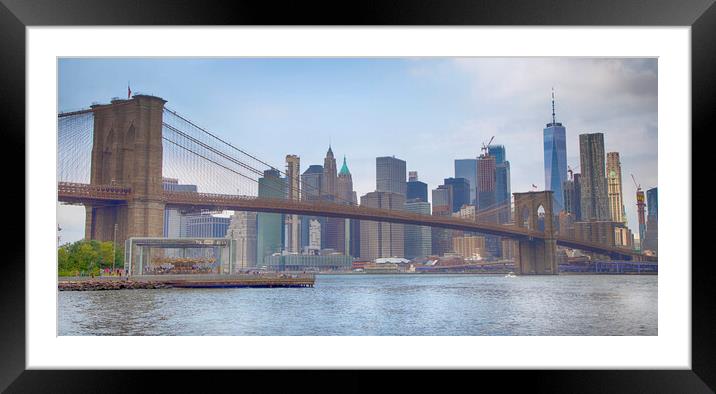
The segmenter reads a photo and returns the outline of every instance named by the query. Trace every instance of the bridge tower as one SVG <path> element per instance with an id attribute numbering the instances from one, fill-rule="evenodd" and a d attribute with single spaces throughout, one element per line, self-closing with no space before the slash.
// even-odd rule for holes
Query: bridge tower
<path id="1" fill-rule="evenodd" d="M 106 105 L 93 105 L 94 121 L 93 145 L 91 159 L 90 185 L 117 185 L 131 188 L 131 197 L 126 201 L 114 204 L 86 205 L 86 215 L 85 238 L 106 241 L 115 239 L 115 227 L 117 243 L 122 246 L 128 237 L 161 237 L 163 233 L 164 208 L 162 178 L 162 131 L 163 109 L 166 101 L 158 97 L 146 95 L 135 95 L 131 99 L 123 100 L 117 99 Z"/>
<path id="2" fill-rule="evenodd" d="M 558 274 L 558 268 L 556 254 L 556 238 L 554 228 L 552 191 L 513 193 L 515 209 L 514 221 L 516 226 L 540 232 L 544 226 L 544 240 L 531 238 L 517 240 L 515 262 L 517 273 L 525 275 Z M 540 206 L 544 211 L 543 220 L 540 220 Z"/>

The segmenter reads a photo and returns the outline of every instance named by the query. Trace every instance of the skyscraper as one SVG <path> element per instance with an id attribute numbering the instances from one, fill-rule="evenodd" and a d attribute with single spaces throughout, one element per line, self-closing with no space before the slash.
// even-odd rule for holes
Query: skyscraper
<path id="1" fill-rule="evenodd" d="M 552 93 L 552 122 L 547 124 L 543 131 L 544 151 L 545 190 L 553 190 L 554 206 L 554 211 L 556 215 L 564 206 L 562 185 L 567 176 L 566 134 L 566 129 L 561 123 L 556 122 L 554 106 L 554 90 Z"/>
<path id="2" fill-rule="evenodd" d="M 505 210 L 498 210 L 500 203 L 497 202 L 497 161 L 498 157 L 504 158 L 504 150 L 498 150 L 498 156 L 491 155 L 488 148 L 487 154 L 483 154 L 477 159 L 478 181 L 478 188 L 477 192 L 478 202 L 477 212 L 483 216 L 479 217 L 481 221 L 488 221 L 492 223 L 496 223 L 505 217 Z M 496 257 L 501 255 L 501 241 L 499 236 L 491 235 L 485 235 L 485 239 L 486 249 L 489 254 Z"/>
<path id="3" fill-rule="evenodd" d="M 481 155 L 477 160 L 477 209 L 481 211 L 490 209 L 495 207 L 496 203 L 496 162 L 495 157 L 490 155 Z"/>
<path id="4" fill-rule="evenodd" d="M 658 219 L 658 187 L 653 187 L 655 188 L 648 189 L 646 192 L 647 203 L 648 215 L 649 218 L 654 217 L 652 218 Z"/>
<path id="5" fill-rule="evenodd" d="M 372 260 L 383 257 L 404 257 L 404 225 L 385 222 L 361 221 L 360 228 L 360 249 L 361 257 L 365 259 Z M 405 195 L 397 193 L 376 191 L 368 193 L 360 198 L 360 204 L 362 206 L 394 210 L 404 210 L 405 200 Z"/>
<path id="6" fill-rule="evenodd" d="M 611 220 L 615 222 L 626 223 L 626 215 L 623 203 L 622 185 L 621 166 L 618 152 L 608 152 L 606 168 L 607 174 L 608 198 Z"/>
<path id="7" fill-rule="evenodd" d="M 231 238 L 236 240 L 235 269 L 238 269 L 256 266 L 257 238 L 257 214 L 253 212 L 236 211 L 231 217 L 229 227 L 227 231 L 226 237 Z"/>
<path id="8" fill-rule="evenodd" d="M 311 165 L 301 176 L 301 200 L 306 201 L 316 201 L 320 200 L 321 191 L 323 187 L 322 183 L 323 175 L 323 166 L 319 165 Z M 315 216 L 302 216 L 300 220 L 301 228 L 300 234 L 301 240 L 301 249 L 310 245 L 310 221 L 313 220 L 318 221 L 321 225 L 323 227 L 324 218 L 320 218 Z M 321 249 L 321 232 L 319 227 L 318 234 L 319 249 Z"/>
<path id="9" fill-rule="evenodd" d="M 354 204 L 354 193 L 353 189 L 352 176 L 348 168 L 345 156 L 344 157 L 343 164 L 337 178 L 336 191 L 338 198 L 337 203 L 341 204 L 350 205 Z M 344 244 L 340 251 L 344 252 L 345 254 L 350 255 L 354 253 L 351 249 L 351 225 L 352 219 L 343 219 L 344 224 L 342 237 Z"/>
<path id="10" fill-rule="evenodd" d="M 336 193 L 339 201 L 338 202 L 342 204 L 351 204 L 353 199 L 353 189 L 352 176 L 349 170 L 347 164 L 345 156 L 343 162 L 343 163 L 337 179 L 336 186 Z"/>
<path id="11" fill-rule="evenodd" d="M 470 189 L 469 204 L 476 204 L 477 192 L 477 159 L 456 159 L 454 162 L 454 170 L 455 178 L 462 178 L 466 179 L 469 183 Z"/>
<path id="12" fill-rule="evenodd" d="M 286 155 L 286 169 L 287 197 L 289 200 L 300 201 L 300 158 L 296 155 Z M 297 253 L 300 251 L 300 236 L 299 234 L 300 224 L 298 215 L 285 215 L 285 219 L 286 227 L 285 231 L 286 237 L 286 248 L 288 252 Z"/>
<path id="13" fill-rule="evenodd" d="M 406 161 L 392 157 L 376 157 L 376 192 L 388 192 L 399 193 L 406 197 Z"/>
<path id="14" fill-rule="evenodd" d="M 418 173 L 415 171 L 411 171 L 410 174 L 411 175 L 407 184 L 407 193 L 406 200 L 413 200 L 418 199 L 419 201 L 428 202 L 427 193 L 427 184 L 418 180 Z"/>
<path id="15" fill-rule="evenodd" d="M 282 214 L 276 213 L 257 213 L 257 266 L 265 265 L 265 257 L 275 253 L 280 253 L 283 249 L 283 225 Z M 265 170 L 263 178 L 259 178 L 258 197 L 279 198 L 286 198 L 286 179 L 280 177 L 280 172 L 275 169 Z"/>
<path id="16" fill-rule="evenodd" d="M 337 174 L 336 161 L 330 145 L 324 160 L 321 197 L 322 200 L 334 203 L 338 203 L 340 200 L 337 193 Z M 325 224 L 323 231 L 323 241 L 325 248 L 333 249 L 341 252 L 345 252 L 345 221 L 341 218 L 325 218 L 324 222 Z"/>
<path id="17" fill-rule="evenodd" d="M 581 221 L 581 184 L 580 180 L 581 176 L 579 173 L 575 173 L 571 178 L 564 182 L 563 190 L 564 194 L 564 211 L 573 215 L 573 219 L 576 221 Z"/>
<path id="18" fill-rule="evenodd" d="M 448 187 L 453 191 L 451 192 L 452 198 L 452 203 L 451 201 L 452 212 L 457 212 L 464 205 L 469 205 L 470 201 L 470 185 L 468 180 L 464 178 L 445 178 L 444 181 L 444 185 Z"/>
<path id="19" fill-rule="evenodd" d="M 445 185 L 439 185 L 437 188 L 432 190 L 432 216 L 449 216 L 453 213 L 452 200 L 452 188 Z M 432 253 L 441 256 L 451 251 L 452 249 L 452 234 L 451 230 L 436 227 L 432 227 L 431 232 Z"/>
<path id="20" fill-rule="evenodd" d="M 315 219 L 310 219 L 308 224 L 309 232 L 308 230 L 309 237 L 309 241 L 307 246 L 309 250 L 317 251 L 321 251 L 321 224 L 319 220 Z"/>
<path id="21" fill-rule="evenodd" d="M 200 213 L 201 214 L 186 215 L 186 237 L 193 238 L 222 238 L 226 236 L 227 231 L 229 224 L 229 218 L 216 216 L 209 214 Z"/>
<path id="22" fill-rule="evenodd" d="M 646 191 L 646 196 L 648 213 L 645 233 L 642 242 L 642 250 L 650 250 L 658 253 L 658 189 L 655 187 Z"/>
<path id="23" fill-rule="evenodd" d="M 430 256 L 432 251 L 432 243 L 431 228 L 428 226 L 405 225 L 404 229 L 405 239 L 404 243 L 405 251 L 405 258 L 410 259 Z M 430 203 L 417 199 L 405 201 L 405 210 L 409 212 L 426 215 L 430 215 L 431 211 Z"/>
<path id="24" fill-rule="evenodd" d="M 646 202 L 645 195 L 642 189 L 638 187 L 636 192 L 637 210 L 638 220 L 639 236 L 640 250 L 644 250 L 643 245 L 645 238 L 646 227 L 645 212 L 645 208 Z"/>
<path id="25" fill-rule="evenodd" d="M 498 218 L 498 223 L 502 224 L 511 222 L 511 190 L 510 167 L 510 162 L 506 160 L 506 151 L 504 145 L 488 145 L 488 151 L 489 155 L 495 158 L 495 175 L 496 179 L 495 188 L 495 201 L 496 205 L 505 205 L 505 209 L 499 211 Z"/>
<path id="26" fill-rule="evenodd" d="M 583 221 L 610 221 L 610 215 L 608 206 L 607 183 L 605 173 L 604 137 L 603 133 L 579 134 L 580 145 L 581 187 L 581 215 Z"/>
<path id="27" fill-rule="evenodd" d="M 165 208 L 164 213 L 164 218 L 163 237 L 172 238 L 186 237 L 186 215 L 182 214 L 178 209 L 170 208 Z M 197 192 L 197 186 L 188 184 L 179 184 L 178 179 L 172 178 L 163 178 L 163 190 L 185 192 Z"/>
<path id="28" fill-rule="evenodd" d="M 330 196 L 335 196 L 335 185 L 337 177 L 336 161 L 331 147 L 330 146 L 324 159 L 323 172 L 321 195 Z"/>

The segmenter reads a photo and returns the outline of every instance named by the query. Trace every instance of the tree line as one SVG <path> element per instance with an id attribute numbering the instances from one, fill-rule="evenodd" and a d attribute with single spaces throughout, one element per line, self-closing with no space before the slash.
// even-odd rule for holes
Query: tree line
<path id="1" fill-rule="evenodd" d="M 114 268 L 123 268 L 124 263 L 123 248 L 119 247 L 114 247 L 113 242 L 109 241 L 102 242 L 95 240 L 81 240 L 76 242 L 64 244 L 58 248 L 58 276 L 99 275 L 100 271 L 106 268 L 112 269 L 114 263 Z"/>

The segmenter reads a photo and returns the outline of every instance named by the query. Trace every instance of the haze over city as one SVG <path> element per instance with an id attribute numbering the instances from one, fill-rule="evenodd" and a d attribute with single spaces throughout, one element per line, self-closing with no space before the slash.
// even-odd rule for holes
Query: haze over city
<path id="1" fill-rule="evenodd" d="M 621 160 L 624 203 L 630 229 L 637 228 L 635 188 L 629 175 L 633 173 L 643 189 L 657 186 L 657 59 L 510 58 L 252 59 L 59 59 L 59 111 L 84 108 L 95 102 L 106 103 L 113 97 L 126 97 L 128 84 L 133 93 L 153 94 L 166 99 L 168 108 L 191 115 L 192 120 L 224 139 L 282 169 L 286 153 L 300 155 L 302 172 L 312 164 L 321 164 L 330 143 L 340 165 L 345 154 L 358 197 L 375 190 L 375 157 L 394 156 L 406 161 L 408 171 L 417 171 L 430 190 L 454 175 L 454 160 L 478 157 L 482 143 L 494 138 L 493 144 L 504 145 L 511 165 L 511 191 L 531 191 L 533 184 L 545 189 L 542 136 L 544 126 L 551 121 L 551 95 L 553 87 L 556 95 L 556 120 L 566 126 L 567 160 L 573 169 L 579 166 L 579 133 L 604 133 L 605 152 L 618 151 Z M 84 236 L 84 207 L 57 205 L 63 243 L 78 240 Z"/>

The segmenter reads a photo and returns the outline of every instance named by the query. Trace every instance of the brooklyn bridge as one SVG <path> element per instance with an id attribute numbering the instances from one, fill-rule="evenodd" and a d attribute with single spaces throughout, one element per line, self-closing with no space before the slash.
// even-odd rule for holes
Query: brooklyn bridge
<path id="1" fill-rule="evenodd" d="M 552 220 L 540 220 L 539 212 L 544 212 L 544 218 L 554 218 L 551 191 L 513 193 L 513 202 L 480 211 L 473 220 L 362 206 L 349 201 L 311 201 L 292 199 L 258 197 L 258 182 L 264 171 L 278 168 L 226 141 L 165 106 L 166 101 L 159 97 L 138 94 L 127 100 L 115 99 L 109 104 L 95 104 L 88 108 L 58 114 L 58 202 L 84 205 L 86 209 L 85 237 L 89 239 L 123 241 L 131 237 L 162 237 L 165 208 L 177 208 L 185 211 L 212 210 L 252 211 L 342 218 L 419 225 L 493 235 L 515 240 L 515 264 L 519 274 L 557 274 L 557 245 L 604 255 L 621 260 L 641 260 L 647 257 L 631 249 L 565 237 L 558 233 Z M 162 181 L 165 176 L 198 185 L 198 192 L 181 192 L 164 190 Z M 499 224 L 494 220 L 496 214 L 505 210 L 512 210 L 513 223 Z"/>

